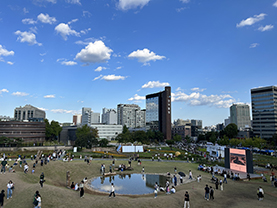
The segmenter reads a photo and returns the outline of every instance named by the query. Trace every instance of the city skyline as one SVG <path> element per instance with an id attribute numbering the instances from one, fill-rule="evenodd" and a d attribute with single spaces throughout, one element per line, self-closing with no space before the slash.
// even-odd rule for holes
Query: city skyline
<path id="1" fill-rule="evenodd" d="M 86 1 L 82 0 L 39 0 L 15 1 L 2 0 L 0 4 L 0 71 L 1 75 L 0 90 L 0 115 L 14 117 L 14 108 L 28 104 L 45 110 L 47 119 L 62 122 L 71 122 L 74 114 L 81 113 L 82 107 L 90 107 L 95 112 L 101 113 L 103 108 L 115 108 L 119 104 L 137 104 L 145 110 L 145 95 L 163 91 L 165 86 L 172 86 L 172 121 L 178 119 L 198 119 L 203 121 L 203 127 L 222 123 L 229 116 L 229 108 L 234 103 L 246 103 L 251 107 L 251 89 L 259 87 L 277 85 L 275 80 L 277 60 L 275 56 L 277 48 L 276 35 L 277 1 L 242 1 L 236 0 L 231 2 L 196 0 L 135 0 L 131 1 L 121 0 Z"/>

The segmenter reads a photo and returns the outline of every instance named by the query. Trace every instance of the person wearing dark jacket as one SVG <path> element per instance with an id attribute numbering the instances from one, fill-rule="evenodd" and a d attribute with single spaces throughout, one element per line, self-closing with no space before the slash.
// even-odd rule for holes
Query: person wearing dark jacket
<path id="1" fill-rule="evenodd" d="M 4 192 L 6 191 L 2 190 L 0 194 L 0 207 L 2 208 L 4 204 L 4 200 L 5 196 Z"/>

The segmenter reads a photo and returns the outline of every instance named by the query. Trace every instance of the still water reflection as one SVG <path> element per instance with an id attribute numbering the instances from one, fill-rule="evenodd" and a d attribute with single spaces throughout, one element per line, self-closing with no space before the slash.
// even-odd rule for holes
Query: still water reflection
<path id="1" fill-rule="evenodd" d="M 153 193 L 155 183 L 157 182 L 161 187 L 165 187 L 166 181 L 168 179 L 170 183 L 172 179 L 165 177 L 167 176 L 148 174 L 122 174 L 118 175 L 105 177 L 104 176 L 93 179 L 89 185 L 94 189 L 104 192 L 109 192 L 111 189 L 111 183 L 114 183 L 115 189 L 115 193 L 120 194 L 126 194 L 135 195 L 148 194 Z"/>

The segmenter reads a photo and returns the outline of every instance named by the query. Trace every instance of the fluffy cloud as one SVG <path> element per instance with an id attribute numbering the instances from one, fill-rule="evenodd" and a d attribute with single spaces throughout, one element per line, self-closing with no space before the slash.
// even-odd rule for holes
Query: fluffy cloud
<path id="1" fill-rule="evenodd" d="M 61 23 L 55 27 L 55 31 L 62 36 L 64 40 L 67 40 L 67 36 L 72 35 L 74 35 L 78 37 L 80 36 L 79 32 L 75 32 L 77 31 L 71 29 L 69 25 L 70 24 Z"/>
<path id="2" fill-rule="evenodd" d="M 258 46 L 260 44 L 256 43 L 252 43 L 249 48 L 254 48 Z"/>
<path id="3" fill-rule="evenodd" d="M 22 23 L 25 24 L 36 24 L 37 22 L 31 18 L 24 18 L 26 19 L 22 19 Z"/>
<path id="4" fill-rule="evenodd" d="M 191 91 L 203 92 L 203 91 L 207 89 L 201 89 L 197 87 L 194 88 L 192 88 Z"/>
<path id="5" fill-rule="evenodd" d="M 93 81 L 100 79 L 102 76 L 103 78 L 103 75 L 99 75 L 99 76 L 94 78 Z"/>
<path id="6" fill-rule="evenodd" d="M 118 8 L 122 10 L 125 10 L 134 9 L 138 7 L 142 8 L 146 5 L 147 5 L 150 0 L 119 0 L 118 4 Z"/>
<path id="7" fill-rule="evenodd" d="M 81 0 L 66 0 L 67 3 L 76 4 L 77 4 L 81 5 L 81 1 L 80 3 Z"/>
<path id="8" fill-rule="evenodd" d="M 277 0 L 274 4 L 273 2 L 273 6 L 276 7 L 277 7 Z"/>
<path id="9" fill-rule="evenodd" d="M 26 31 L 22 32 L 18 30 L 18 31 L 15 32 L 15 34 L 19 36 L 17 39 L 18 40 L 21 42 L 26 42 L 30 44 L 31 45 L 37 44 L 37 45 L 41 46 L 42 44 L 37 42 L 36 39 L 36 35 L 34 33 L 28 32 Z"/>
<path id="10" fill-rule="evenodd" d="M 55 98 L 55 95 L 45 95 L 44 98 Z"/>
<path id="11" fill-rule="evenodd" d="M 7 64 L 12 65 L 15 63 L 8 61 L 7 60 Z"/>
<path id="12" fill-rule="evenodd" d="M 0 46 L 0 57 L 3 56 L 13 56 L 14 55 L 14 51 L 9 51 L 6 49 L 1 45 Z"/>
<path id="13" fill-rule="evenodd" d="M 150 61 L 162 60 L 162 59 L 166 57 L 164 56 L 160 56 L 155 54 L 153 51 L 151 53 L 149 49 L 145 48 L 146 49 L 134 51 L 130 54 L 129 53 L 128 58 L 137 58 L 139 62 L 146 63 Z"/>
<path id="14" fill-rule="evenodd" d="M 56 22 L 56 18 L 55 17 L 51 17 L 47 14 L 44 14 L 42 13 L 38 15 L 37 18 L 37 19 L 43 23 L 50 24 L 52 24 Z"/>
<path id="15" fill-rule="evenodd" d="M 143 85 L 142 88 L 156 88 L 163 87 L 171 85 L 170 84 L 166 82 L 162 83 L 161 83 L 158 81 L 149 81 L 149 82 Z"/>
<path id="16" fill-rule="evenodd" d="M 106 75 L 101 78 L 102 79 L 106 81 L 110 81 L 123 80 L 128 77 L 121 76 L 119 75 L 117 76 L 113 74 L 114 75 Z"/>
<path id="17" fill-rule="evenodd" d="M 228 108 L 232 105 L 231 104 L 235 102 L 235 99 L 231 96 L 227 94 L 223 95 L 206 95 L 202 94 L 199 92 L 192 92 L 191 94 L 187 94 L 180 91 L 179 91 L 175 93 L 171 93 L 172 99 L 172 103 L 173 101 L 178 102 L 186 102 L 190 105 L 195 106 L 199 106 L 203 105 L 214 106 L 220 108 Z"/>
<path id="18" fill-rule="evenodd" d="M 12 95 L 21 97 L 26 96 L 30 95 L 29 94 L 24 92 L 20 92 L 16 91 L 18 92 L 13 92 Z"/>
<path id="19" fill-rule="evenodd" d="M 250 17 L 246 19 L 241 21 L 240 23 L 236 25 L 236 27 L 240 27 L 247 26 L 255 24 L 255 23 L 260 21 L 264 19 L 266 15 L 267 14 L 262 13 L 258 15 L 254 15 L 254 17 Z"/>
<path id="20" fill-rule="evenodd" d="M 1 91 L 0 89 L 0 94 L 2 94 L 2 92 L 8 93 L 9 91 L 6 89 L 2 89 Z"/>
<path id="21" fill-rule="evenodd" d="M 145 96 L 140 96 L 137 94 L 135 94 L 134 97 L 129 98 L 128 100 L 130 101 L 134 101 L 145 100 Z"/>
<path id="22" fill-rule="evenodd" d="M 73 110 L 58 109 L 52 109 L 51 112 L 58 113 L 75 114 L 74 115 L 79 113 L 79 111 Z"/>
<path id="23" fill-rule="evenodd" d="M 83 49 L 76 55 L 75 59 L 78 59 L 82 62 L 89 63 L 98 63 L 105 62 L 110 59 L 111 53 L 113 50 L 109 48 L 100 40 L 99 41 L 95 41 L 94 43 L 91 42 Z"/>
<path id="24" fill-rule="evenodd" d="M 258 30 L 263 32 L 266 31 L 273 29 L 275 27 L 272 25 L 265 25 L 267 26 L 262 27 L 264 26 L 259 27 Z"/>
<path id="25" fill-rule="evenodd" d="M 95 71 L 99 72 L 105 69 L 107 68 L 105 67 L 100 66 L 98 67 L 93 71 Z"/>
<path id="26" fill-rule="evenodd" d="M 70 66 L 77 65 L 77 62 L 71 61 L 62 61 L 61 64 L 63 65 Z"/>

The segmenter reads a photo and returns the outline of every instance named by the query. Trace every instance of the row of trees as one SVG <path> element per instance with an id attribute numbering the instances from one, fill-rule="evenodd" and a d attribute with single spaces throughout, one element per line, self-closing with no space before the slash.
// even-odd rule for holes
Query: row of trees
<path id="1" fill-rule="evenodd" d="M 150 130 L 146 132 L 144 131 L 139 130 L 139 131 L 130 132 L 126 126 L 123 127 L 123 132 L 116 137 L 116 139 L 118 142 L 119 143 L 128 143 L 139 142 L 143 144 L 149 144 L 152 142 L 160 142 L 164 141 L 164 136 L 162 132 L 158 131 L 154 131 Z"/>
<path id="2" fill-rule="evenodd" d="M 3 147 L 8 147 L 17 146 L 21 146 L 21 145 L 23 141 L 22 139 L 18 138 L 10 138 L 2 136 L 1 138 L 0 136 L 0 146 Z"/>

